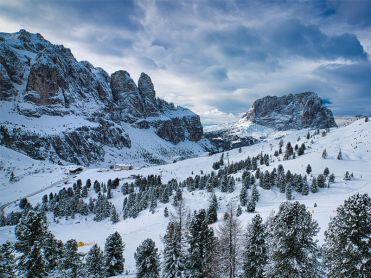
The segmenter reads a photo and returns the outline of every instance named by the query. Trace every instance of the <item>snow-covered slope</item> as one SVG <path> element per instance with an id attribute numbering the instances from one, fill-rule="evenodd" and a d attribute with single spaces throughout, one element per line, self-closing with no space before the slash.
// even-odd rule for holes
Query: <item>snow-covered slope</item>
<path id="1" fill-rule="evenodd" d="M 188 157 L 198 155 L 212 146 L 203 139 L 203 131 L 199 116 L 188 109 L 176 106 L 156 97 L 155 89 L 150 77 L 143 72 L 136 84 L 127 72 L 122 70 L 117 71 L 110 76 L 102 68 L 96 68 L 88 62 L 76 60 L 70 50 L 60 45 L 53 45 L 39 34 L 33 34 L 24 30 L 14 33 L 0 33 L 0 144 L 39 160 L 49 160 L 57 164 L 107 165 L 113 162 L 119 162 L 147 164 L 166 163 L 179 156 Z M 153 138 L 145 143 L 143 138 Z"/>
<path id="2" fill-rule="evenodd" d="M 348 197 L 358 192 L 371 194 L 371 123 L 363 120 L 358 120 L 344 127 L 332 128 L 326 136 L 317 135 L 307 140 L 308 129 L 283 131 L 278 134 L 271 133 L 265 140 L 254 145 L 242 148 L 240 152 L 236 149 L 223 153 L 225 161 L 236 162 L 258 154 L 262 152 L 272 155 L 273 160 L 269 166 L 260 166 L 261 171 L 271 170 L 281 164 L 293 173 L 304 174 L 309 163 L 312 167 L 312 175 L 316 176 L 322 173 L 326 166 L 335 176 L 335 183 L 331 184 L 329 188 L 320 188 L 318 193 L 310 193 L 306 197 L 298 193 L 293 193 L 293 199 L 297 200 L 306 205 L 321 228 L 318 236 L 319 242 L 323 242 L 323 234 L 327 226 L 330 217 L 334 216 L 336 208 Z M 141 175 L 146 176 L 150 174 L 161 175 L 162 181 L 166 182 L 173 178 L 180 181 L 200 173 L 210 173 L 212 169 L 212 164 L 220 159 L 220 154 L 199 157 L 165 165 L 145 167 L 128 171 L 115 171 L 107 169 L 87 169 L 74 177 L 64 173 L 65 167 L 56 165 L 52 166 L 23 156 L 2 147 L 3 154 L 1 168 L 0 203 L 5 203 L 27 195 L 40 189 L 47 189 L 28 198 L 31 203 L 40 202 L 42 195 L 51 192 L 57 192 L 64 186 L 71 186 L 78 178 L 85 182 L 88 178 L 106 183 L 108 179 L 121 178 L 120 183 L 133 181 L 132 175 Z M 135 265 L 133 255 L 137 246 L 146 238 L 152 238 L 160 250 L 162 247 L 161 236 L 164 232 L 169 219 L 163 217 L 164 204 L 159 203 L 154 214 L 146 210 L 139 213 L 136 219 L 129 218 L 112 225 L 109 220 L 97 222 L 92 221 L 92 216 L 85 217 L 49 223 L 51 231 L 60 239 L 64 241 L 71 238 L 90 244 L 79 249 L 86 252 L 94 242 L 103 247 L 105 239 L 112 232 L 117 231 L 121 234 L 126 245 L 124 254 L 126 259 L 125 268 L 131 272 L 135 270 Z M 255 210 L 265 219 L 277 209 L 280 203 L 285 200 L 285 194 L 280 193 L 278 189 L 265 190 L 259 187 L 260 199 Z M 282 154 L 278 157 L 273 156 L 274 151 L 278 149 L 280 138 L 286 143 L 291 141 L 292 145 L 305 143 L 307 147 L 304 155 L 288 160 L 282 160 Z M 189 192 L 184 188 L 183 196 L 186 206 L 193 210 L 207 207 L 210 194 L 205 190 L 200 190 Z M 222 219 L 227 203 L 232 201 L 238 204 L 241 183 L 237 182 L 235 191 L 231 193 L 223 193 L 216 189 L 219 202 L 218 219 Z M 0 232 L 0 243 L 8 239 L 15 240 L 14 227 L 1 227 Z M 124 197 L 119 189 L 114 191 L 112 202 L 120 212 Z M 239 217 L 244 227 L 255 214 L 245 212 Z M 11 168 L 20 180 L 8 183 Z M 342 180 L 346 171 L 354 174 L 354 179 L 347 181 Z M 17 209 L 16 203 L 6 207 L 6 212 Z M 322 153 L 325 148 L 328 154 L 328 159 L 322 159 Z M 340 149 L 343 155 L 343 160 L 336 159 Z M 240 177 L 243 172 L 240 171 L 233 176 Z M 172 207 L 170 203 L 165 205 L 172 211 Z M 90 192 L 89 197 L 94 196 L 95 193 Z M 221 220 L 212 226 L 217 227 Z M 37 172 L 41 167 L 44 171 Z M 313 135 L 313 130 L 308 131 Z"/>

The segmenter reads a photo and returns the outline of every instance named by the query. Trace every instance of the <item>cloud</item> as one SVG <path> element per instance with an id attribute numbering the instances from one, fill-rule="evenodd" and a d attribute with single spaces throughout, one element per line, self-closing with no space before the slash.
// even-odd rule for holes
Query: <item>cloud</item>
<path id="1" fill-rule="evenodd" d="M 148 73 L 152 78 L 159 96 L 180 105 L 185 105 L 201 115 L 210 124 L 214 118 L 216 122 L 228 121 L 247 110 L 255 99 L 267 95 L 279 95 L 304 91 L 315 91 L 331 103 L 327 104 L 338 114 L 350 113 L 352 109 L 367 111 L 367 107 L 361 103 L 368 99 L 367 94 L 369 63 L 368 52 L 371 48 L 371 41 L 368 35 L 371 31 L 369 1 L 247 1 L 234 0 L 228 1 L 217 0 L 159 1 L 148 0 L 102 1 L 98 0 L 84 1 L 15 1 L 0 2 L 0 23 L 6 32 L 21 28 L 40 33 L 53 42 L 68 46 L 78 59 L 88 60 L 110 72 L 121 69 L 128 70 L 135 79 L 142 72 Z M 345 98 L 353 98 L 348 103 Z"/>

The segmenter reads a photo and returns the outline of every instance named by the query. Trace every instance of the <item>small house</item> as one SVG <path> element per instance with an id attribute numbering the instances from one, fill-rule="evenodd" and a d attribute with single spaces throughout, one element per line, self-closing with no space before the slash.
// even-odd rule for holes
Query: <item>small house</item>
<path id="1" fill-rule="evenodd" d="M 114 170 L 132 170 L 133 168 L 133 166 L 128 164 L 114 164 L 113 167 Z"/>

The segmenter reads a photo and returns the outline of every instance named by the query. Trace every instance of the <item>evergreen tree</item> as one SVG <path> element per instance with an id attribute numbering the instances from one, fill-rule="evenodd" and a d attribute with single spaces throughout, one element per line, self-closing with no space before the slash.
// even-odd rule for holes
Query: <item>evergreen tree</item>
<path id="1" fill-rule="evenodd" d="M 164 209 L 164 217 L 166 217 L 166 219 L 169 215 L 168 209 L 166 206 Z"/>
<path id="2" fill-rule="evenodd" d="M 312 171 L 311 165 L 309 164 L 308 164 L 306 169 L 306 173 L 309 175 Z"/>
<path id="3" fill-rule="evenodd" d="M 312 218 L 311 214 L 306 209 L 306 207 L 298 202 L 283 202 L 280 206 L 277 214 L 273 218 L 268 229 L 269 233 L 267 241 L 272 244 L 268 244 L 268 262 L 265 268 L 265 277 L 280 277 L 287 278 L 291 277 L 304 278 L 311 277 L 316 278 L 320 276 L 319 269 L 319 264 L 317 260 L 318 250 L 314 238 L 319 230 L 318 225 Z"/>
<path id="4" fill-rule="evenodd" d="M 309 193 L 309 186 L 305 175 L 305 179 L 303 181 L 302 195 L 308 195 Z"/>
<path id="5" fill-rule="evenodd" d="M 312 179 L 311 188 L 311 192 L 314 193 L 318 192 L 318 188 L 316 178 L 314 178 Z"/>
<path id="6" fill-rule="evenodd" d="M 247 192 L 247 188 L 246 186 L 242 186 L 239 197 L 240 198 L 240 202 L 241 206 L 246 206 L 247 204 L 248 197 Z"/>
<path id="7" fill-rule="evenodd" d="M 337 157 L 338 160 L 342 160 L 343 158 L 343 156 L 341 150 L 340 150 Z"/>
<path id="8" fill-rule="evenodd" d="M 43 241 L 43 253 L 45 261 L 45 268 L 48 273 L 51 273 L 57 269 L 59 261 L 61 258 L 63 254 L 63 242 L 59 240 L 55 239 L 54 235 L 52 233 L 48 232 L 45 237 Z"/>
<path id="9" fill-rule="evenodd" d="M 252 190 L 252 199 L 254 202 L 255 203 L 259 201 L 259 197 L 260 195 L 257 188 L 255 184 L 254 183 Z"/>
<path id="10" fill-rule="evenodd" d="M 247 206 L 247 212 L 251 212 L 249 213 L 255 212 L 256 204 L 255 200 L 252 196 L 248 201 Z"/>
<path id="11" fill-rule="evenodd" d="M 240 205 L 239 204 L 236 212 L 236 216 L 239 217 L 242 213 L 242 209 Z"/>
<path id="12" fill-rule="evenodd" d="M 24 264 L 25 267 L 24 270 L 25 277 L 32 278 L 39 278 L 46 277 L 47 275 L 45 267 L 45 262 L 42 253 L 41 244 L 37 241 L 36 240 L 30 250 L 30 252 L 25 259 Z"/>
<path id="13" fill-rule="evenodd" d="M 288 200 L 292 200 L 292 188 L 291 183 L 287 183 L 286 186 L 286 191 L 285 189 L 286 195 L 286 199 Z"/>
<path id="14" fill-rule="evenodd" d="M 248 225 L 245 243 L 244 242 L 243 263 L 243 277 L 256 278 L 263 277 L 264 268 L 267 261 L 266 238 L 266 234 L 264 226 L 262 222 L 262 217 L 258 214 L 252 219 L 252 223 Z"/>
<path id="15" fill-rule="evenodd" d="M 22 215 L 15 229 L 16 239 L 17 237 L 16 249 L 20 254 L 18 262 L 20 263 L 18 265 L 20 272 L 27 272 L 29 267 L 32 262 L 28 261 L 26 266 L 26 259 L 28 259 L 33 247 L 33 251 L 34 259 L 38 259 L 38 255 L 41 251 L 40 249 L 42 248 L 41 244 L 47 234 L 47 226 L 45 216 L 41 213 L 31 210 L 26 210 Z M 35 242 L 38 242 L 36 247 Z M 44 269 L 44 266 L 41 267 Z"/>
<path id="16" fill-rule="evenodd" d="M 137 274 L 136 278 L 156 278 L 160 277 L 159 274 L 160 267 L 159 262 L 159 257 L 157 249 L 155 243 L 152 239 L 145 239 L 138 247 L 135 252 L 134 257 L 136 262 Z"/>
<path id="17" fill-rule="evenodd" d="M 87 254 L 86 257 L 85 270 L 88 276 L 88 277 L 97 278 L 101 278 L 105 277 L 104 262 L 103 252 L 101 251 L 100 247 L 96 244 L 94 244 Z M 107 277 L 112 276 L 111 274 Z"/>
<path id="18" fill-rule="evenodd" d="M 328 156 L 327 151 L 325 148 L 322 153 L 322 157 L 323 159 L 327 159 Z"/>
<path id="19" fill-rule="evenodd" d="M 320 174 L 319 176 L 318 174 L 317 181 L 317 186 L 320 188 L 324 188 L 325 186 L 326 179 L 324 175 Z"/>
<path id="20" fill-rule="evenodd" d="M 329 271 L 327 276 L 331 277 L 368 277 L 371 272 L 371 236 L 371 198 L 366 194 L 361 194 L 357 193 L 345 201 L 344 204 L 338 207 L 336 216 L 330 220 L 329 227 L 325 234 L 324 256 L 326 265 Z"/>
<path id="21" fill-rule="evenodd" d="M 209 207 L 207 213 L 207 222 L 208 224 L 212 224 L 216 222 L 218 220 L 217 217 L 218 204 L 216 195 L 214 193 L 211 198 Z"/>
<path id="22" fill-rule="evenodd" d="M 119 222 L 120 219 L 119 214 L 118 214 L 114 205 L 112 205 L 110 213 L 110 220 L 112 223 L 116 223 Z"/>
<path id="23" fill-rule="evenodd" d="M 213 229 L 208 227 L 206 219 L 206 213 L 203 209 L 195 213 L 189 225 L 189 229 L 188 246 L 189 244 L 187 263 L 186 267 L 188 276 L 191 277 L 198 278 L 211 277 L 212 273 L 212 268 L 211 260 L 213 252 L 214 242 L 214 236 Z"/>
<path id="24" fill-rule="evenodd" d="M 0 277 L 7 278 L 15 278 L 16 276 L 16 263 L 14 251 L 14 245 L 9 240 L 2 245 L 0 247 Z"/>
<path id="25" fill-rule="evenodd" d="M 78 245 L 76 241 L 77 240 L 71 239 L 66 242 L 64 246 L 63 257 L 60 265 L 63 275 L 66 275 L 63 277 L 71 277 L 75 278 L 79 277 L 80 264 L 81 264 L 80 258 L 77 252 L 78 250 Z"/>
<path id="26" fill-rule="evenodd" d="M 164 247 L 163 256 L 162 273 L 162 277 L 165 278 L 183 277 L 184 265 L 184 259 L 183 250 L 181 242 L 181 230 L 179 224 L 170 221 L 167 227 L 166 233 L 163 239 Z"/>
<path id="27" fill-rule="evenodd" d="M 329 177 L 329 182 L 331 183 L 335 182 L 335 175 L 332 173 Z"/>
<path id="28" fill-rule="evenodd" d="M 326 178 L 328 176 L 330 172 L 327 166 L 326 168 L 325 168 L 323 173 Z"/>
<path id="29" fill-rule="evenodd" d="M 105 243 L 104 256 L 104 263 L 107 277 L 114 276 L 116 276 L 122 274 L 124 270 L 124 262 L 123 253 L 125 246 L 122 240 L 122 239 L 121 235 L 117 232 L 114 233 L 108 236 Z"/>

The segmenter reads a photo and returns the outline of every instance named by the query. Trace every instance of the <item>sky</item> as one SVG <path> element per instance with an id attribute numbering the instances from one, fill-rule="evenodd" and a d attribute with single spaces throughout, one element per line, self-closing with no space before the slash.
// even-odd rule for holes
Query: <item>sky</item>
<path id="1" fill-rule="evenodd" d="M 95 66 L 103 67 L 109 74 L 121 69 L 127 70 L 135 81 L 143 71 L 151 76 L 158 96 L 176 104 L 187 107 L 200 115 L 204 124 L 224 123 L 236 120 L 251 107 L 254 100 L 269 95 L 282 95 L 314 90 L 338 116 L 361 114 L 371 114 L 371 0 L 358 0 L 340 1 L 336 0 L 288 1 L 191 0 L 185 1 L 121 0 L 58 0 L 39 1 L 0 0 L 0 32 L 15 32 L 21 29 L 40 34 L 53 43 L 67 46 L 78 60 L 88 60 Z"/>

